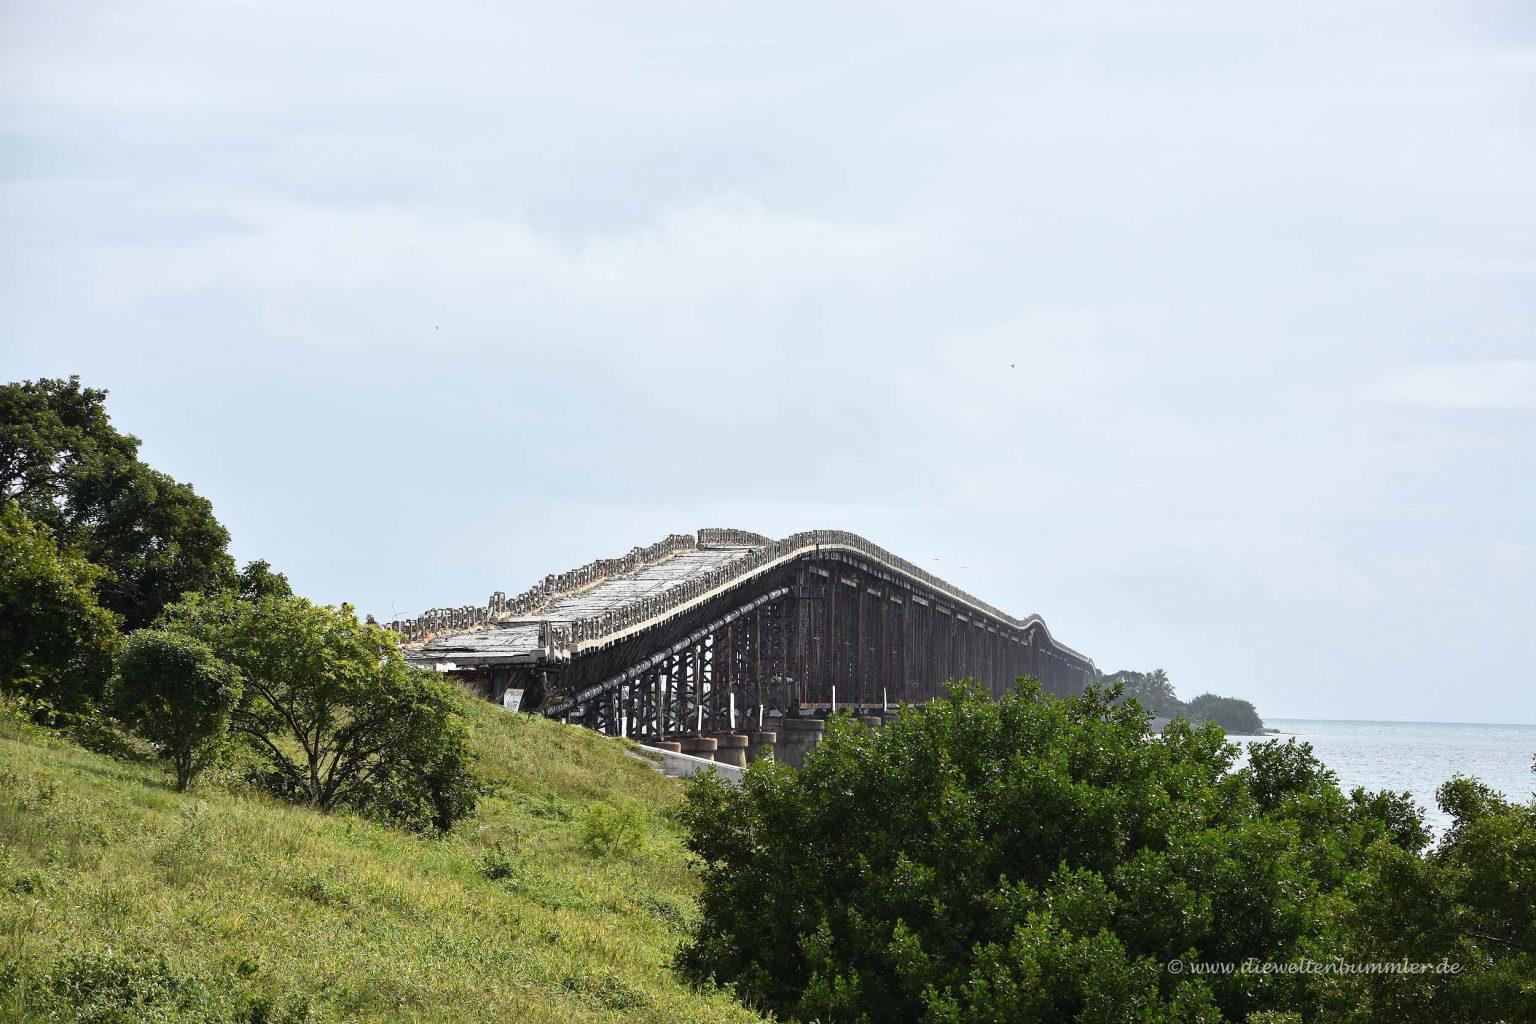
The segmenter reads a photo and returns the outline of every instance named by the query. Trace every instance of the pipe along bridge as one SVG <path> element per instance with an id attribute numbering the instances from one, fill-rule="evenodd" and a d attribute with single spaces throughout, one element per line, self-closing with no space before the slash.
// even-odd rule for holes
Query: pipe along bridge
<path id="1" fill-rule="evenodd" d="M 998 696 L 1021 676 L 1036 676 L 1047 693 L 1076 694 L 1095 678 L 1092 660 L 1056 641 L 1038 615 L 1017 619 L 851 532 L 809 531 L 778 540 L 741 530 L 703 529 L 545 579 L 514 599 L 496 592 L 485 605 L 435 610 L 386 625 L 402 635 L 409 662 L 450 674 L 472 691 L 490 700 L 652 745 L 718 756 L 725 763 L 743 763 L 762 743 L 775 743 L 781 758 L 795 764 L 818 738 L 826 713 L 844 710 L 873 722 L 902 702 L 918 705 L 936 697 L 949 679 L 972 676 Z"/>

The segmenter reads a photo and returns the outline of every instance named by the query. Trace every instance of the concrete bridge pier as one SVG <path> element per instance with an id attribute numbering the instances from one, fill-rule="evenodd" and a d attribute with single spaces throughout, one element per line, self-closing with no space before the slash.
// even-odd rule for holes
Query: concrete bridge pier
<path id="1" fill-rule="evenodd" d="M 719 763 L 741 768 L 745 768 L 747 764 L 747 751 L 749 743 L 748 735 L 740 733 L 728 732 L 717 734 L 718 747 L 715 759 Z"/>
<path id="2" fill-rule="evenodd" d="M 682 752 L 711 761 L 716 760 L 719 743 L 715 737 L 709 736 L 691 736 L 682 738 Z"/>
<path id="3" fill-rule="evenodd" d="M 761 730 L 748 734 L 747 759 L 749 763 L 765 759 L 775 759 L 775 753 L 771 748 L 776 747 L 778 733 L 773 730 Z"/>
<path id="4" fill-rule="evenodd" d="M 779 723 L 779 737 L 775 747 L 775 756 L 777 760 L 796 769 L 802 768 L 807 753 L 823 740 L 825 732 L 825 721 L 821 719 L 803 719 L 787 718 Z"/>

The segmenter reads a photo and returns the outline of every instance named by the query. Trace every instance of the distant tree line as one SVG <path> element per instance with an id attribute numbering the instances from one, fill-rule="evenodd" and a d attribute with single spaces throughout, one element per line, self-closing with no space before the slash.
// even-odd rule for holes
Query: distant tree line
<path id="1" fill-rule="evenodd" d="M 1154 715 L 1171 719 L 1182 718 L 1195 725 L 1213 722 L 1229 733 L 1240 735 L 1256 735 L 1264 733 L 1264 724 L 1253 705 L 1245 700 L 1205 693 L 1188 702 L 1179 700 L 1166 672 L 1160 668 L 1148 672 L 1122 670 L 1109 675 L 1098 674 L 1100 685 L 1122 687 L 1122 700 L 1134 699 Z"/>
<path id="2" fill-rule="evenodd" d="M 359 621 L 350 606 L 318 606 L 294 594 L 286 578 L 262 560 L 238 570 L 228 551 L 229 536 L 205 498 L 139 460 L 139 440 L 114 428 L 105 409 L 106 394 L 71 378 L 10 383 L 0 388 L 0 690 L 35 718 L 127 755 L 146 747 L 168 763 L 181 790 L 211 766 L 222 765 L 272 792 L 326 810 L 345 805 L 417 829 L 445 829 L 475 808 L 470 751 L 456 687 L 406 664 L 393 634 Z"/>

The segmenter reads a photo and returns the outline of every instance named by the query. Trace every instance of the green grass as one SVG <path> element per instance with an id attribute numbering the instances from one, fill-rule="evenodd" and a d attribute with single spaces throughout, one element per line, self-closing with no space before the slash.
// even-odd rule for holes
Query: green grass
<path id="1" fill-rule="evenodd" d="M 690 990 L 666 967 L 693 914 L 695 886 L 671 811 L 680 800 L 680 786 L 626 755 L 621 741 L 467 701 L 482 776 L 491 788 L 476 814 L 443 839 L 416 838 L 349 815 L 323 815 L 214 779 L 177 795 L 160 767 L 96 755 L 58 736 L 0 716 L 0 1020 L 163 1021 L 658 1021 L 758 1021 L 723 993 Z"/>

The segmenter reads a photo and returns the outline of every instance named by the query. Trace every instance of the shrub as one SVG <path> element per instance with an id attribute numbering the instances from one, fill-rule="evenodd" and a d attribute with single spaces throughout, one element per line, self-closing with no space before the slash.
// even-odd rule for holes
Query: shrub
<path id="1" fill-rule="evenodd" d="M 562 981 L 567 991 L 582 998 L 596 1008 L 620 1012 L 641 1009 L 649 1004 L 644 994 L 635 990 L 616 977 L 609 975 L 571 974 Z"/>
<path id="2" fill-rule="evenodd" d="M 512 855 L 499 842 L 482 854 L 480 860 L 480 872 L 488 879 L 494 881 L 515 881 L 517 874 L 517 867 Z"/>
<path id="3" fill-rule="evenodd" d="M 1453 973 L 1431 973 L 1412 978 L 1358 975 L 1346 979 L 1331 1016 L 1344 1017 L 1337 1007 L 1349 1008 L 1359 1020 L 1414 1024 L 1536 1020 L 1536 849 L 1536 804 L 1516 804 L 1474 780 L 1458 777 L 1440 787 L 1436 803 L 1453 818 L 1451 827 L 1437 847 L 1422 857 L 1400 848 L 1384 847 L 1376 851 L 1371 871 L 1357 878 L 1345 914 L 1353 961 L 1452 963 L 1461 969 Z"/>
<path id="4" fill-rule="evenodd" d="M 161 630 L 145 629 L 131 634 L 119 659 L 113 687 L 114 704 L 121 719 L 151 743 L 161 757 L 172 765 L 178 791 L 185 791 L 193 776 L 218 758 L 228 746 L 230 720 L 242 692 L 239 674 L 233 667 L 218 659 L 207 645 L 190 637 Z"/>
<path id="5" fill-rule="evenodd" d="M 674 899 L 659 895 L 648 895 L 641 900 L 642 907 L 654 918 L 670 930 L 681 931 L 688 928 L 692 916 L 682 903 Z"/>
<path id="6" fill-rule="evenodd" d="M 524 798 L 523 805 L 527 813 L 535 817 L 557 821 L 569 821 L 574 817 L 571 807 L 552 792 L 547 792 L 535 797 Z"/>
<path id="7" fill-rule="evenodd" d="M 154 1021 L 197 1021 L 209 1024 L 298 1024 L 311 1018 L 308 1006 L 301 1002 L 279 1005 L 244 993 L 231 977 L 216 978 L 172 967 L 162 955 L 133 950 L 107 949 L 82 952 L 47 966 L 36 975 L 26 976 L 17 962 L 0 969 L 0 1013 L 10 1011 L 23 1020 L 72 1021 L 82 1024 L 141 1024 Z"/>
<path id="8" fill-rule="evenodd" d="M 643 843 L 646 835 L 645 821 L 638 808 L 631 804 L 617 806 L 600 803 L 591 807 L 582 817 L 581 830 L 583 844 L 590 851 L 602 857 L 628 856 L 638 851 Z"/>

